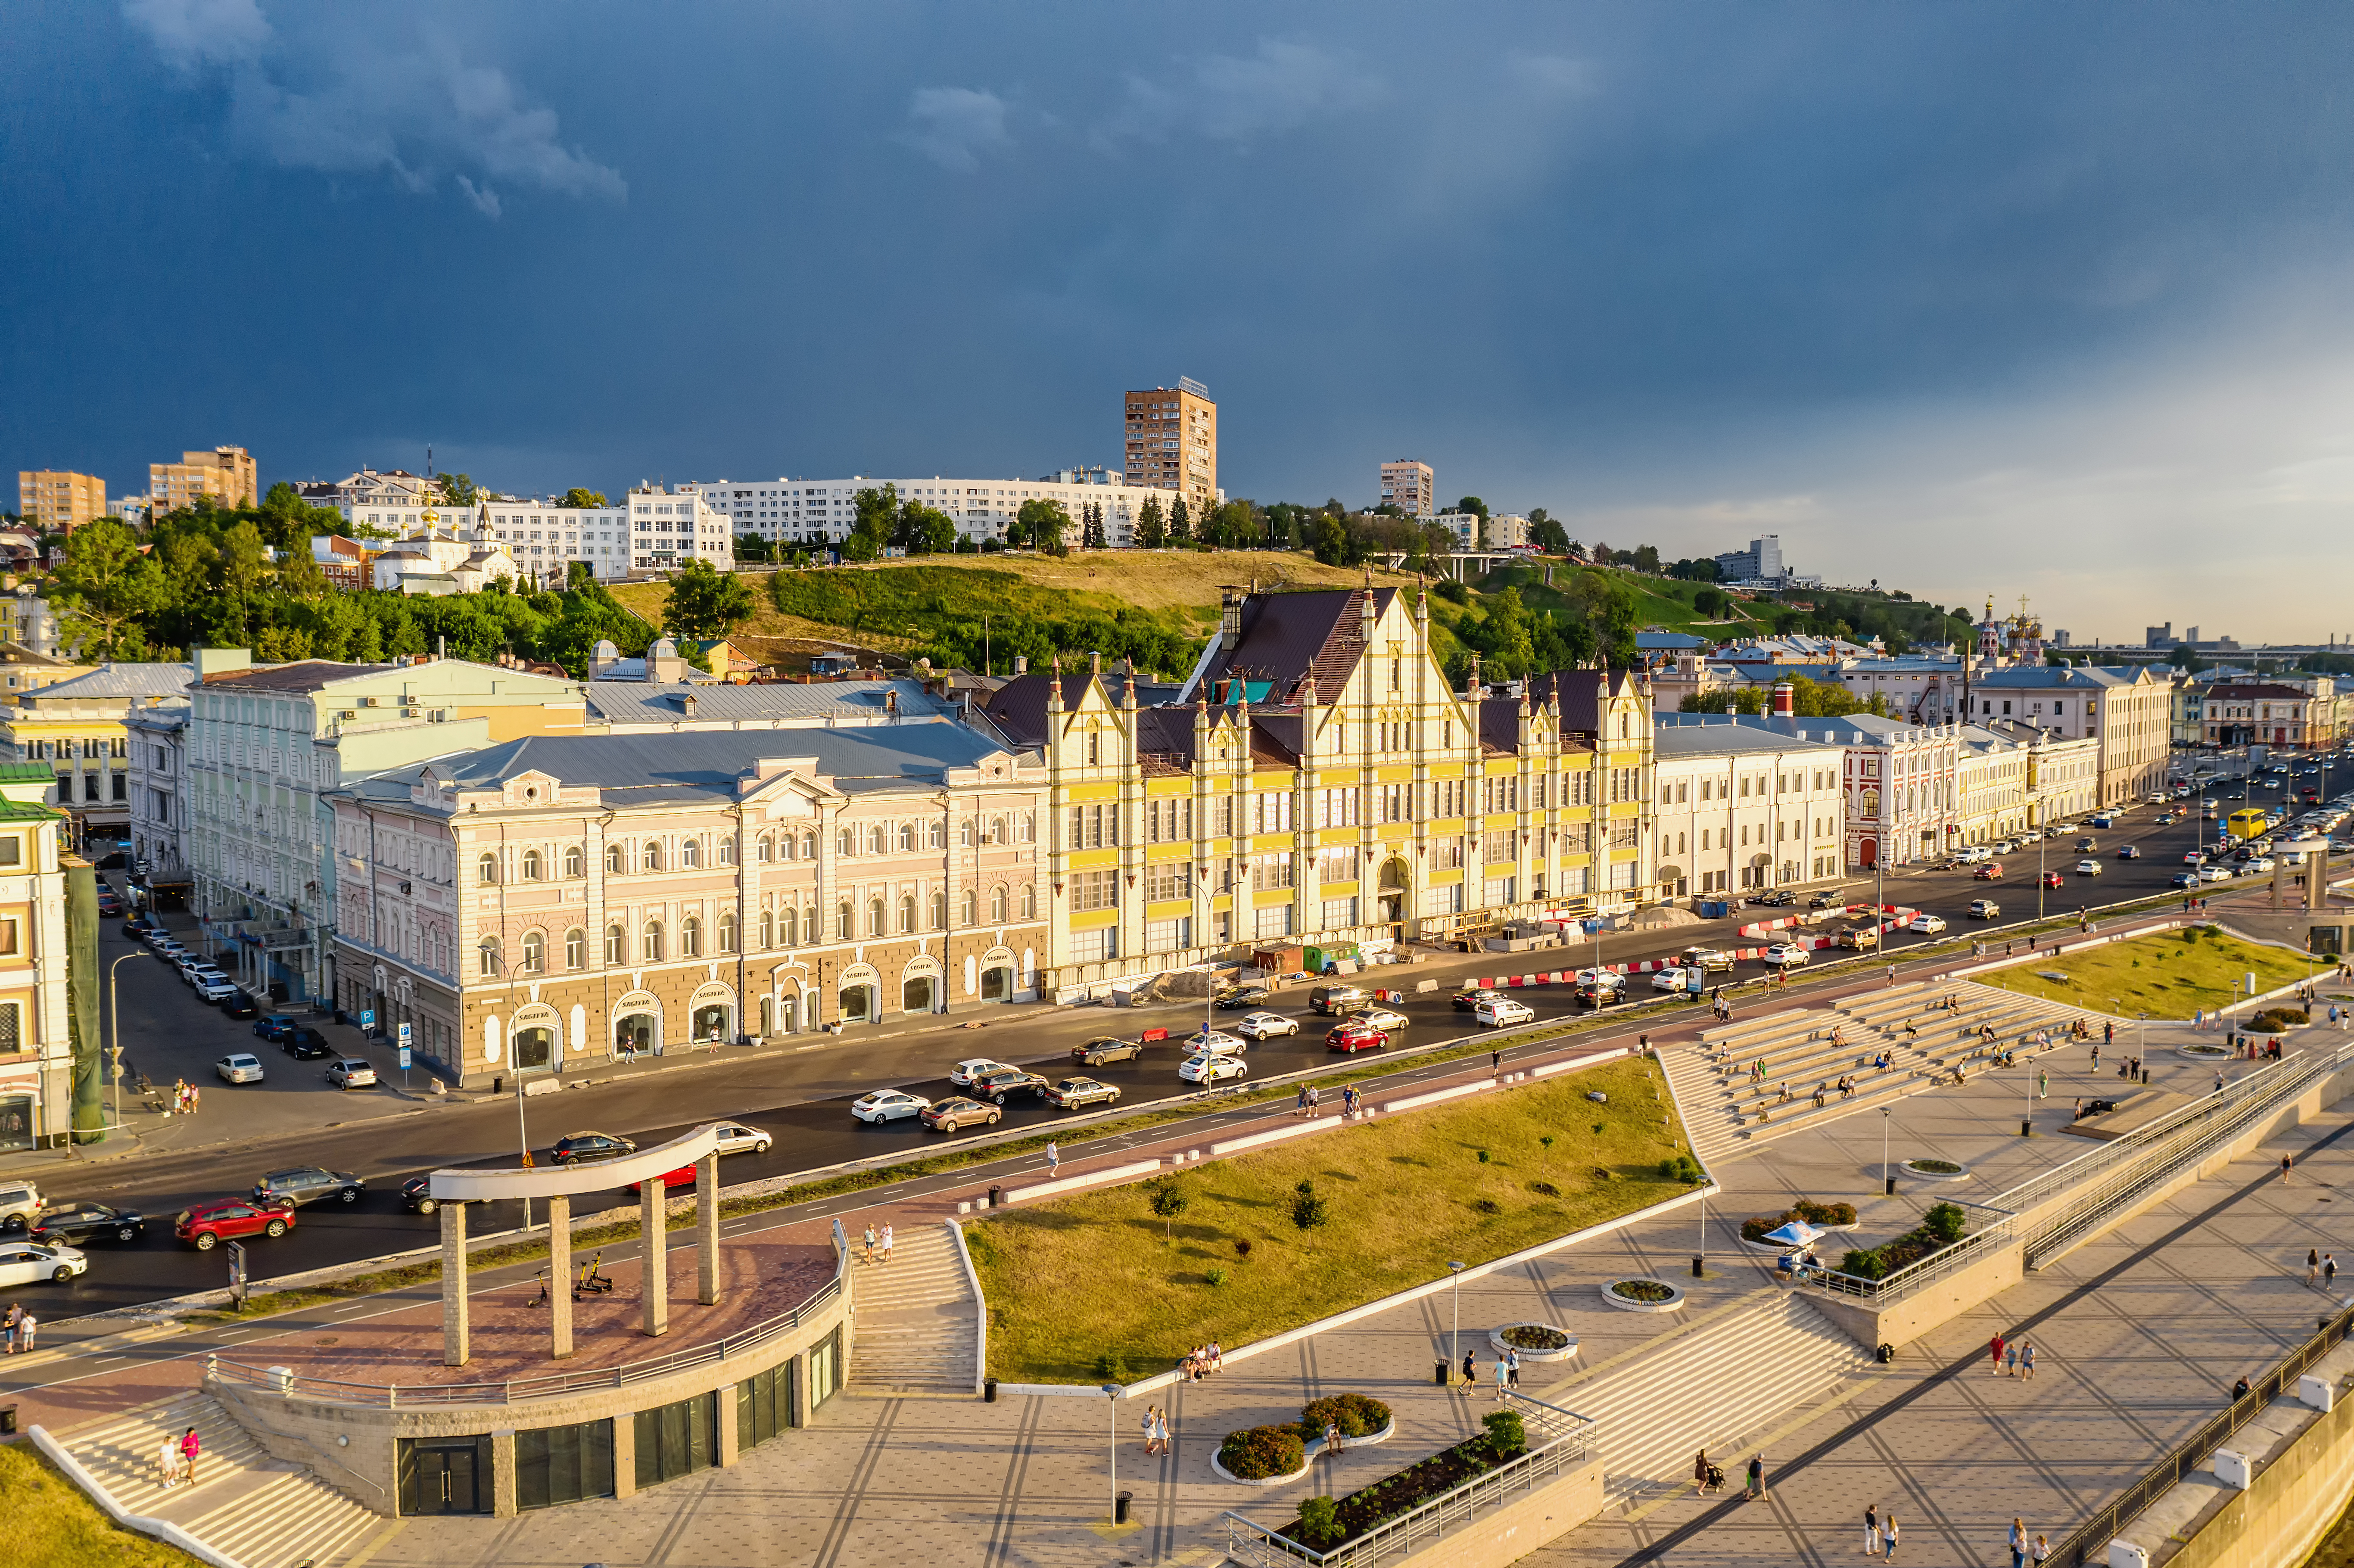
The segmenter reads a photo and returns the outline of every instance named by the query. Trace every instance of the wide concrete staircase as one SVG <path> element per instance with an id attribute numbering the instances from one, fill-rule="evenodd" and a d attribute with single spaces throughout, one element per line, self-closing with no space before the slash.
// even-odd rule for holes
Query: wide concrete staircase
<path id="1" fill-rule="evenodd" d="M 1695 1119 L 1729 1123 L 1738 1150 L 1926 1086 L 1921 1054 L 1861 1017 L 1837 1011 L 1797 1010 L 1702 1033 L 1699 1055 L 1715 1082 L 1707 1097 L 1716 1109 L 1706 1118 L 1687 1107 Z M 1893 1015 L 1919 1005 L 1919 987 L 1904 987 L 1871 996 L 1872 1016 Z M 1843 1096 L 1833 1087 L 1844 1076 L 1853 1086 Z M 1824 1088 L 1825 1103 L 1818 1107 L 1812 1099 L 1818 1085 Z M 1786 1083 L 1791 1097 L 1786 1103 L 1780 1094 Z"/>
<path id="2" fill-rule="evenodd" d="M 845 1393 L 873 1397 L 973 1397 L 979 1393 L 978 1327 L 981 1307 L 970 1282 L 950 1225 L 945 1224 L 901 1230 L 895 1238 L 894 1257 L 887 1265 L 854 1265 L 855 1340 Z"/>
<path id="3" fill-rule="evenodd" d="M 1630 1506 L 1690 1480 L 1693 1457 L 1704 1446 L 1735 1478 L 1750 1448 L 1800 1405 L 1863 1373 L 1872 1364 L 1870 1354 L 1803 1298 L 1777 1288 L 1638 1355 L 1621 1366 L 1544 1398 L 1595 1420 L 1594 1441 L 1604 1460 L 1606 1493 L 1615 1502 Z"/>
<path id="4" fill-rule="evenodd" d="M 193 1393 L 71 1435 L 61 1441 L 70 1455 L 130 1513 L 170 1521 L 246 1568 L 329 1568 L 392 1521 L 369 1510 L 307 1467 L 272 1457 L 212 1396 Z M 175 1437 L 196 1426 L 202 1446 L 194 1485 L 164 1486 L 157 1476 L 157 1454 L 165 1436 Z"/>

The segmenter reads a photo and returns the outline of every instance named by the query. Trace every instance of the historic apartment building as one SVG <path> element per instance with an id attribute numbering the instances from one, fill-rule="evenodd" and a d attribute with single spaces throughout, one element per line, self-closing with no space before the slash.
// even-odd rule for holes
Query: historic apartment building
<path id="1" fill-rule="evenodd" d="M 2098 804 L 2116 806 L 2164 788 L 2172 742 L 2172 674 L 2144 666 L 2113 669 L 2084 665 L 2062 667 L 2024 664 L 1975 674 L 1969 687 L 1967 720 L 1982 724 L 1999 717 L 2021 720 L 2069 738 L 2093 738 L 2099 747 Z"/>
<path id="2" fill-rule="evenodd" d="M 44 802 L 54 780 L 50 769 L 41 763 L 0 763 L 0 1154 L 57 1144 L 71 1128 L 74 1065 L 73 1037 L 68 1012 L 69 947 L 67 938 L 66 852 L 58 832 L 63 814 Z"/>
<path id="3" fill-rule="evenodd" d="M 1220 631 L 1182 688 L 1150 687 L 1127 672 L 1055 670 L 1017 678 L 991 697 L 983 716 L 1004 736 L 1044 755 L 1049 803 L 1047 988 L 1072 996 L 1120 980 L 1317 939 L 1378 942 L 1491 930 L 1503 922 L 1631 908 L 1658 891 L 1650 853 L 1652 747 L 1649 697 L 1628 674 L 1583 670 L 1534 679 L 1511 696 L 1488 695 L 1474 663 L 1467 691 L 1453 691 L 1429 649 L 1427 600 L 1372 589 L 1226 595 Z"/>
<path id="4" fill-rule="evenodd" d="M 627 1052 L 662 1052 L 1034 998 L 1044 944 L 1044 770 L 963 725 L 938 721 L 868 728 L 533 736 L 360 779 L 332 793 L 336 880 L 335 994 L 346 1011 L 371 1009 L 387 1028 L 407 1022 L 423 1064 L 452 1084 L 563 1071 Z"/>
<path id="5" fill-rule="evenodd" d="M 0 706 L 0 747 L 8 761 L 40 764 L 49 769 L 54 791 L 48 799 L 69 819 L 69 848 L 93 838 L 111 839 L 127 833 L 131 814 L 127 720 L 135 713 L 183 704 L 193 666 L 185 663 L 110 662 L 70 679 L 34 687 L 37 674 L 28 667 L 27 686 L 17 692 L 14 706 Z"/>
<path id="6" fill-rule="evenodd" d="M 1656 733 L 1656 864 L 1661 895 L 1707 897 L 1836 878 L 1842 874 L 1846 826 L 1842 750 L 1776 732 L 1724 726 L 1661 726 Z"/>

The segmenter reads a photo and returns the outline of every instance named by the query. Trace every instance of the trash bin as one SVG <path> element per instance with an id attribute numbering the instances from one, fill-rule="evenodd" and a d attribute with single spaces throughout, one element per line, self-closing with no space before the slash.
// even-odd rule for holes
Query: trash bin
<path id="1" fill-rule="evenodd" d="M 998 1396 L 999 1380 L 993 1377 L 985 1379 L 984 1389 L 984 1403 L 997 1403 Z"/>
<path id="2" fill-rule="evenodd" d="M 1002 1189 L 999 1186 L 992 1185 L 989 1190 L 988 1196 L 988 1206 L 993 1210 L 1001 1206 L 1002 1200 Z"/>
<path id="3" fill-rule="evenodd" d="M 1113 1523 L 1117 1526 L 1128 1524 L 1129 1520 L 1132 1493 L 1128 1491 L 1120 1491 L 1115 1494 Z"/>
<path id="4" fill-rule="evenodd" d="M 1883 1364 L 1892 1363 L 1895 1352 L 1894 1346 L 1884 1342 L 1876 1347 L 1875 1357 L 1877 1361 Z"/>
<path id="5" fill-rule="evenodd" d="M 13 1404 L 0 1405 L 0 1435 L 15 1435 L 17 1431 L 17 1406 Z"/>
<path id="6" fill-rule="evenodd" d="M 1434 1379 L 1435 1384 L 1441 1387 L 1448 1387 L 1450 1381 L 1451 1365 L 1448 1361 L 1441 1361 L 1435 1363 Z"/>

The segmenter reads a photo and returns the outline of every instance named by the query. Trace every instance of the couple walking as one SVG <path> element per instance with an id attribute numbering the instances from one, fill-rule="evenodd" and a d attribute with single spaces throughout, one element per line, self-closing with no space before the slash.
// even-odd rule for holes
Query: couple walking
<path id="1" fill-rule="evenodd" d="M 157 1454 L 158 1478 L 163 1487 L 167 1489 L 176 1485 L 194 1485 L 196 1478 L 196 1466 L 200 1448 L 200 1440 L 196 1427 L 190 1426 L 178 1438 L 165 1433 Z"/>
<path id="2" fill-rule="evenodd" d="M 893 1226 L 886 1221 L 878 1233 L 875 1226 L 870 1223 L 864 1229 L 864 1261 L 869 1265 L 888 1264 L 894 1243 Z"/>
<path id="3" fill-rule="evenodd" d="M 1172 1448 L 1168 1414 L 1158 1406 L 1148 1406 L 1141 1421 L 1145 1442 L 1145 1451 L 1148 1456 L 1166 1456 Z"/>

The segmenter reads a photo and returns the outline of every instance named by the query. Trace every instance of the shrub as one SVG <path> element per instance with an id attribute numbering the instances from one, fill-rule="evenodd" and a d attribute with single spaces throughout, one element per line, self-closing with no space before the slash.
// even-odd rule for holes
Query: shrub
<path id="1" fill-rule="evenodd" d="M 1212 1287 L 1221 1287 L 1225 1283 L 1228 1277 L 1225 1269 L 1219 1266 L 1213 1266 L 1205 1270 L 1204 1277 L 1206 1284 Z"/>
<path id="2" fill-rule="evenodd" d="M 1339 1544 L 1342 1532 L 1338 1504 L 1329 1495 L 1304 1499 L 1299 1510 L 1299 1529 L 1305 1544 L 1320 1548 Z"/>
<path id="3" fill-rule="evenodd" d="M 1597 1166 L 1591 1168 L 1590 1174 L 1596 1182 L 1606 1184 L 1617 1180 L 1617 1173 L 1608 1168 Z"/>
<path id="4" fill-rule="evenodd" d="M 1321 1438 L 1327 1423 L 1336 1425 L 1345 1438 L 1363 1437 L 1389 1425 L 1393 1417 L 1390 1407 L 1379 1401 L 1359 1393 L 1350 1393 L 1314 1400 L 1303 1407 L 1297 1427 L 1305 1440 Z"/>
<path id="5" fill-rule="evenodd" d="M 1531 1191 L 1550 1197 L 1559 1197 L 1559 1190 L 1553 1183 L 1539 1181 L 1529 1183 Z"/>
<path id="6" fill-rule="evenodd" d="M 1304 1182 L 1300 1185 L 1304 1189 L 1294 1200 L 1291 1210 L 1291 1219 L 1296 1227 L 1305 1230 L 1322 1226 L 1330 1217 L 1325 1201 L 1314 1192 L 1311 1183 Z"/>
<path id="7" fill-rule="evenodd" d="M 1697 1183 L 1705 1180 L 1704 1172 L 1696 1160 L 1690 1154 L 1679 1154 L 1660 1160 L 1658 1169 L 1659 1177 L 1663 1180 Z"/>
<path id="8" fill-rule="evenodd" d="M 1485 1149 L 1481 1149 L 1477 1151 L 1477 1158 L 1479 1163 L 1488 1163 L 1491 1161 L 1491 1152 Z"/>
<path id="9" fill-rule="evenodd" d="M 2305 1010 L 2286 1008 L 2271 1008 L 2264 1011 L 2250 1020 L 2244 1027 L 2249 1031 L 2269 1033 L 2282 1033 L 2292 1027 L 2310 1022 L 2310 1013 Z"/>
<path id="10" fill-rule="evenodd" d="M 1491 1215 L 1500 1213 L 1500 1206 L 1495 1200 L 1483 1197 L 1471 1201 L 1470 1206 L 1478 1213 Z"/>
<path id="11" fill-rule="evenodd" d="M 1925 1216 L 1924 1228 L 1941 1242 L 1950 1245 L 1960 1240 L 1966 1229 L 1967 1217 L 1965 1212 L 1956 1204 L 1941 1202 L 1933 1206 Z"/>
<path id="12" fill-rule="evenodd" d="M 1295 1473 L 1303 1467 L 1305 1461 L 1303 1444 L 1298 1432 L 1291 1426 L 1265 1425 L 1229 1433 L 1218 1450 L 1217 1460 L 1231 1475 L 1242 1479 L 1265 1479 Z"/>
<path id="13" fill-rule="evenodd" d="M 1511 1458 L 1526 1449 L 1526 1436 L 1523 1421 L 1519 1412 L 1508 1409 L 1490 1413 L 1481 1419 L 1486 1432 L 1486 1442 L 1491 1453 L 1500 1460 Z"/>
<path id="14" fill-rule="evenodd" d="M 1247 1258 L 1250 1255 L 1253 1243 L 1248 1238 L 1237 1238 L 1234 1244 L 1235 1249 L 1238 1256 Z"/>
<path id="15" fill-rule="evenodd" d="M 1853 1204 L 1843 1201 L 1824 1204 L 1803 1199 L 1794 1206 L 1797 1215 L 1817 1225 L 1856 1224 L 1857 1211 Z"/>
<path id="16" fill-rule="evenodd" d="M 1131 1381 L 1129 1369 L 1121 1353 L 1117 1349 L 1108 1349 L 1098 1356 L 1096 1369 L 1097 1375 L 1108 1382 L 1125 1383 Z"/>

